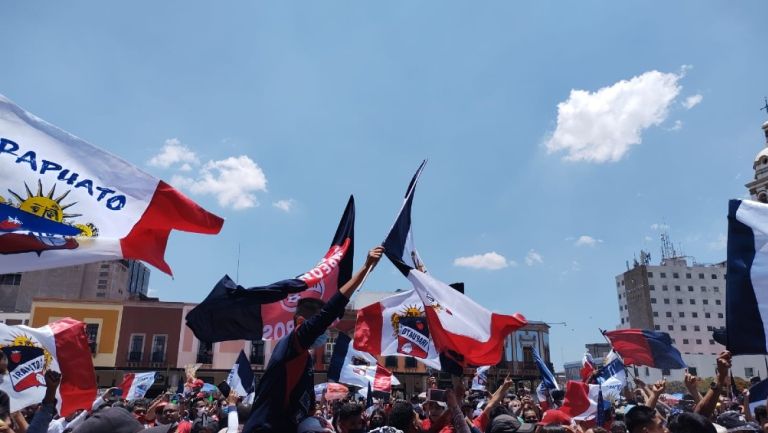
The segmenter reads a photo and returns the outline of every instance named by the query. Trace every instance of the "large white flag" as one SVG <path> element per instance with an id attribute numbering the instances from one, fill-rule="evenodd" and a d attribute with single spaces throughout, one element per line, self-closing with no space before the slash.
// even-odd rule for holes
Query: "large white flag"
<path id="1" fill-rule="evenodd" d="M 144 398 L 145 394 L 154 383 L 156 375 L 156 371 L 149 371 L 151 372 L 133 373 L 129 373 L 125 374 L 122 383 L 118 386 L 122 391 L 122 398 L 128 401 L 131 401 Z"/>
<path id="2" fill-rule="evenodd" d="M 381 301 L 362 308 L 358 312 L 355 329 L 354 342 L 355 349 L 375 355 L 412 356 L 426 365 L 436 369 L 441 369 L 439 355 L 431 338 L 422 300 L 415 291 L 410 290 L 386 298 Z"/>
<path id="3" fill-rule="evenodd" d="M 171 229 L 210 234 L 218 233 L 223 223 L 222 219 L 206 211 L 173 188 L 125 161 L 66 132 L 25 111 L 0 94 L 0 258 L 0 274 L 41 269 L 123 258 L 144 260 L 170 275 L 171 269 L 164 260 L 164 252 Z"/>
<path id="4" fill-rule="evenodd" d="M 44 375 L 49 370 L 61 373 L 61 381 L 57 394 L 58 410 L 62 416 L 66 416 L 79 409 L 90 409 L 96 396 L 96 378 L 84 323 L 69 318 L 59 320 L 39 328 L 33 328 L 26 326 L 8 326 L 0 323 L 0 348 L 8 359 L 8 373 L 0 377 L 0 389 L 10 396 L 10 410 L 13 412 L 41 402 L 46 392 Z"/>

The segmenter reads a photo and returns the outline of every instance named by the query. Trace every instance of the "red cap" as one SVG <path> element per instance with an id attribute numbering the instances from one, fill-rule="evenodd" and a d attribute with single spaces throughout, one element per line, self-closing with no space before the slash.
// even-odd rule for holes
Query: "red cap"
<path id="1" fill-rule="evenodd" d="M 572 422 L 572 418 L 565 413 L 560 410 L 555 409 L 551 409 L 546 411 L 543 415 L 541 420 L 538 424 L 545 425 L 555 424 L 562 425 L 570 425 Z"/>
<path id="2" fill-rule="evenodd" d="M 201 387 L 204 385 L 204 381 L 200 379 L 196 379 L 192 382 L 192 386 L 195 387 Z"/>

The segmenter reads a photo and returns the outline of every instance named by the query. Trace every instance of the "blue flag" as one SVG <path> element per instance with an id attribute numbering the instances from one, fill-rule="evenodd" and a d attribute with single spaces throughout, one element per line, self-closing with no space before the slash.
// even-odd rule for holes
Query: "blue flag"
<path id="1" fill-rule="evenodd" d="M 249 360 L 242 349 L 236 362 L 233 366 L 227 379 L 227 384 L 240 396 L 245 396 L 254 391 L 254 375 Z"/>
<path id="2" fill-rule="evenodd" d="M 547 389 L 559 389 L 555 377 L 546 364 L 540 356 L 537 349 L 534 346 L 533 353 L 534 361 L 540 373 L 542 381 L 542 385 Z"/>

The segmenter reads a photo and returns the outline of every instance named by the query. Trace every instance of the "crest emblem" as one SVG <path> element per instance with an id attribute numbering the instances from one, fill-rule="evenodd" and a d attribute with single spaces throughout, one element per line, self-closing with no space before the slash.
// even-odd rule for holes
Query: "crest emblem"
<path id="1" fill-rule="evenodd" d="M 12 197 L 7 199 L 0 195 L 0 254 L 19 254 L 33 252 L 39 255 L 48 250 L 70 250 L 78 248 L 79 244 L 77 238 L 98 237 L 98 229 L 94 224 L 75 221 L 82 214 L 74 214 L 65 212 L 68 208 L 75 206 L 78 202 L 63 203 L 70 192 L 70 189 L 57 197 L 55 195 L 56 186 L 55 184 L 46 195 L 43 191 L 42 181 L 38 180 L 38 188 L 35 194 L 25 182 L 26 197 L 12 190 L 8 190 Z"/>
<path id="2" fill-rule="evenodd" d="M 13 390 L 17 392 L 21 392 L 34 387 L 45 387 L 44 375 L 50 365 L 52 358 L 51 354 L 29 337 L 24 335 L 18 335 L 6 346 L 0 348 L 6 356 L 8 360 L 8 372 Z"/>
<path id="3" fill-rule="evenodd" d="M 429 350 L 429 333 L 425 315 L 422 309 L 416 305 L 411 305 L 396 313 L 391 316 L 391 321 L 394 333 L 393 337 L 397 338 L 397 352 L 403 354 L 423 359 L 427 358 Z"/>

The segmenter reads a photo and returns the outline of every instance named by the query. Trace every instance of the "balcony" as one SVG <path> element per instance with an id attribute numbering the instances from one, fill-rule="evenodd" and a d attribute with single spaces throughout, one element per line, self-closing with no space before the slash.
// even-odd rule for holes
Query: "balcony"
<path id="1" fill-rule="evenodd" d="M 143 353 L 139 351 L 135 351 L 137 352 L 129 352 L 127 361 L 130 362 L 140 362 L 142 361 Z"/>
<path id="2" fill-rule="evenodd" d="M 151 354 L 150 361 L 152 363 L 164 363 L 165 361 L 165 353 L 161 352 L 154 352 Z"/>

